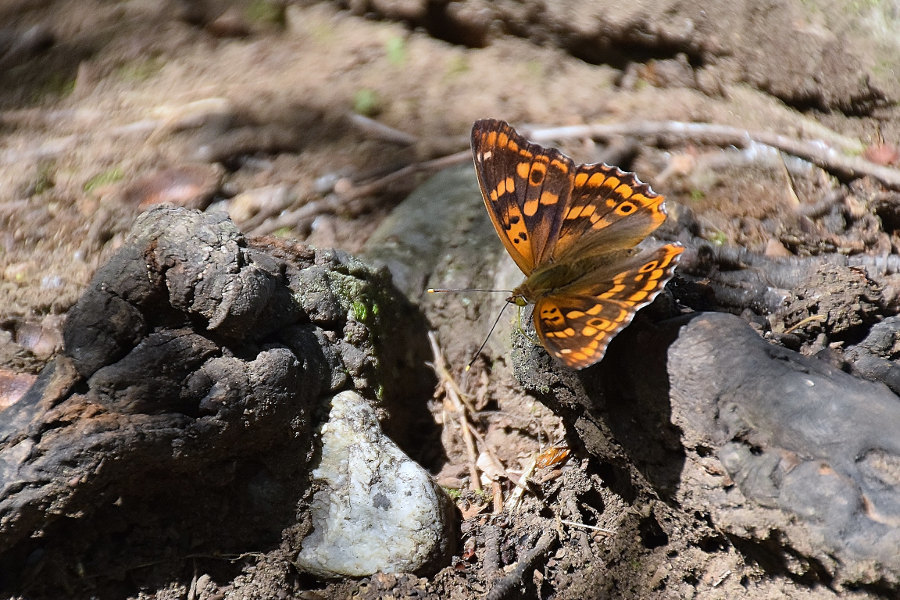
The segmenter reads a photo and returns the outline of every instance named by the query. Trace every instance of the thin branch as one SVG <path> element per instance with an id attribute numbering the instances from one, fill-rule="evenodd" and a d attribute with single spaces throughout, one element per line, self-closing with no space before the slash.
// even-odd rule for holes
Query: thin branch
<path id="1" fill-rule="evenodd" d="M 371 202 L 363 201 L 364 198 L 376 196 L 385 189 L 397 182 L 405 180 L 420 172 L 435 172 L 470 160 L 470 151 L 465 151 L 434 159 L 409 165 L 368 183 L 356 186 L 343 193 L 332 193 L 320 199 L 310 200 L 298 208 L 288 211 L 281 211 L 277 218 L 261 223 L 248 233 L 255 236 L 267 235 L 282 228 L 301 228 L 311 223 L 320 215 L 340 213 L 354 217 L 371 208 Z"/>
<path id="2" fill-rule="evenodd" d="M 600 533 L 611 535 L 615 533 L 615 531 L 610 529 L 585 524 L 563 519 L 557 519 L 561 524 L 573 527 L 586 529 Z"/>
<path id="3" fill-rule="evenodd" d="M 555 529 L 546 529 L 532 550 L 525 554 L 514 569 L 510 573 L 496 581 L 486 596 L 484 600 L 501 600 L 519 595 L 518 587 L 525 583 L 524 578 L 528 571 L 537 568 L 538 563 L 542 558 L 546 560 L 559 541 L 559 537 Z"/>
<path id="4" fill-rule="evenodd" d="M 468 465 L 470 477 L 470 489 L 477 492 L 481 492 L 480 476 L 477 466 L 477 450 L 468 421 L 465 408 L 458 393 L 459 389 L 448 370 L 434 332 L 428 331 L 428 337 L 434 357 L 433 368 L 441 382 L 458 418 L 462 437 L 468 454 Z"/>
<path id="5" fill-rule="evenodd" d="M 503 505 L 502 490 L 499 481 L 495 480 L 491 481 L 492 501 L 492 514 L 497 515 L 503 512 Z"/>
<path id="6" fill-rule="evenodd" d="M 668 145 L 690 141 L 720 146 L 752 147 L 754 143 L 769 146 L 806 160 L 839 177 L 850 180 L 868 175 L 890 189 L 900 190 L 900 170 L 876 164 L 859 157 L 842 154 L 822 141 L 797 139 L 765 131 L 753 131 L 727 125 L 670 121 L 633 121 L 623 123 L 601 124 L 535 129 L 528 130 L 528 136 L 533 140 L 540 143 L 552 140 L 589 137 L 608 138 L 623 136 L 655 139 L 657 144 Z"/>
<path id="7" fill-rule="evenodd" d="M 389 126 L 375 120 L 356 113 L 352 113 L 348 117 L 351 123 L 364 132 L 375 138 L 402 145 L 414 145 L 418 140 L 415 136 Z"/>
<path id="8" fill-rule="evenodd" d="M 527 487 L 527 481 L 523 484 L 520 478 L 514 478 L 506 469 L 503 463 L 491 446 L 469 421 L 468 415 L 476 412 L 466 396 L 461 391 L 447 368 L 434 333 L 429 331 L 428 336 L 436 362 L 431 366 L 439 378 L 459 418 L 460 426 L 463 430 L 464 440 L 469 454 L 470 468 L 470 474 L 477 479 L 478 473 L 476 465 L 477 459 L 477 447 L 471 438 L 475 439 L 489 456 L 500 475 L 522 491 L 535 492 Z M 476 491 L 481 491 L 480 482 Z"/>
<path id="9" fill-rule="evenodd" d="M 512 513 L 516 511 L 521 500 L 524 491 L 532 492 L 526 486 L 532 474 L 534 473 L 536 465 L 536 457 L 532 456 L 526 464 L 523 472 L 518 481 L 516 488 L 509 497 L 506 503 L 506 507 L 507 512 Z"/>
<path id="10" fill-rule="evenodd" d="M 785 330 L 783 334 L 789 334 L 798 329 L 812 322 L 819 321 L 826 321 L 829 316 L 821 314 L 816 314 L 805 318 Z"/>
<path id="11" fill-rule="evenodd" d="M 342 200 L 350 200 L 365 196 L 374 195 L 396 182 L 406 179 L 419 172 L 433 172 L 464 163 L 471 160 L 471 153 L 468 149 L 460 152 L 430 160 L 411 164 L 367 184 L 356 187 L 341 195 Z"/>

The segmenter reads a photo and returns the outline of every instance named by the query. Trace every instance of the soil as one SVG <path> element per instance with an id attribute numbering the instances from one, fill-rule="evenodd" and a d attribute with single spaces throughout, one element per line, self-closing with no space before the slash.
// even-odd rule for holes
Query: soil
<path id="1" fill-rule="evenodd" d="M 890 7 L 872 3 L 719 1 L 695 8 L 676 2 L 575 2 L 393 1 L 303 2 L 240 0 L 205 3 L 79 0 L 10 0 L 0 6 L 0 316 L 0 407 L 11 402 L 61 347 L 61 322 L 100 264 L 119 246 L 138 212 L 162 200 L 209 210 L 227 209 L 241 229 L 251 235 L 271 234 L 356 253 L 395 206 L 433 171 L 425 162 L 466 150 L 472 121 L 491 115 L 525 128 L 623 122 L 700 121 L 825 142 L 851 156 L 862 155 L 878 166 L 897 165 L 900 139 L 900 19 Z M 542 501 L 530 498 L 521 519 L 492 514 L 484 498 L 465 491 L 457 502 L 465 518 L 455 564 L 430 578 L 384 575 L 360 581 L 322 582 L 299 577 L 292 597 L 380 597 L 403 593 L 463 599 L 484 593 L 493 577 L 481 551 L 494 540 L 495 567 L 540 544 L 546 514 L 590 526 L 563 528 L 537 566 L 531 592 L 540 598 L 870 598 L 866 590 L 831 589 L 759 565 L 723 539 L 677 525 L 661 530 L 651 504 L 635 512 L 604 478 L 609 475 L 595 462 L 575 456 L 543 470 Z M 613 140 L 605 147 L 586 135 L 553 143 L 582 163 L 619 151 L 623 164 L 666 195 L 671 221 L 713 245 L 777 257 L 832 253 L 879 256 L 900 252 L 896 198 L 878 179 L 841 177 L 785 153 L 721 145 L 704 138 Z M 508 470 L 518 472 L 527 458 L 564 438 L 561 421 L 508 375 L 480 373 L 467 379 L 482 436 Z M 444 429 L 443 462 L 432 467 L 443 486 L 459 489 L 467 472 L 467 453 L 438 396 L 430 408 Z M 132 593 L 130 597 L 213 597 L 228 581 L 186 570 L 172 573 L 169 586 Z M 478 341 L 445 335 L 439 340 L 448 358 L 465 356 Z M 782 324 L 783 332 L 819 309 L 795 305 Z M 844 324 L 851 340 L 877 316 Z M 842 307 L 828 307 L 829 318 L 839 320 Z M 93 592 L 111 598 L 119 586 Z M 818 352 L 814 340 L 801 349 Z"/>

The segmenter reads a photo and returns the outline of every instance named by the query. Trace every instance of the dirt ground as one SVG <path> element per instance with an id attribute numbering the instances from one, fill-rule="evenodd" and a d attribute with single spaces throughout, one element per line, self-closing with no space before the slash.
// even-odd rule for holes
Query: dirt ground
<path id="1" fill-rule="evenodd" d="M 385 216 L 438 166 L 463 163 L 468 157 L 427 163 L 468 149 L 468 133 L 474 120 L 490 116 L 533 128 L 609 123 L 703 122 L 772 133 L 831 147 L 886 169 L 900 161 L 900 15 L 894 3 L 820 2 L 714 2 L 701 9 L 674 2 L 566 2 L 402 1 L 296 2 L 268 0 L 192 3 L 178 1 L 7 0 L 0 7 L 0 406 L 13 401 L 61 346 L 60 324 L 98 266 L 119 246 L 137 214 L 155 202 L 168 201 L 199 208 L 227 210 L 244 233 L 272 234 L 358 253 Z M 583 163 L 612 151 L 667 198 L 671 218 L 719 247 L 740 247 L 771 258 L 829 253 L 876 256 L 900 253 L 900 214 L 884 195 L 888 187 L 878 172 L 865 179 L 757 146 L 742 149 L 711 132 L 677 136 L 659 132 L 638 138 L 563 137 L 552 143 Z M 690 532 L 654 530 L 643 513 L 607 522 L 623 500 L 604 485 L 596 464 L 576 456 L 546 474 L 545 501 L 567 507 L 555 516 L 574 515 L 578 502 L 602 506 L 586 529 L 570 528 L 533 585 L 540 598 L 870 598 L 866 590 L 837 590 L 770 571 L 746 558 L 725 540 Z M 469 598 L 486 592 L 474 541 L 489 538 L 496 527 L 521 531 L 521 544 L 537 545 L 543 507 L 537 503 L 518 521 L 490 515 L 490 506 L 466 491 L 458 501 L 464 520 L 459 555 L 451 566 L 430 579 L 391 575 L 329 584 L 300 578 L 293 597 L 389 597 L 399 590 L 411 597 Z M 513 473 L 538 451 L 564 438 L 558 416 L 520 391 L 512 377 L 492 381 L 485 372 L 470 381 L 485 442 Z M 458 489 L 467 473 L 465 448 L 449 425 L 444 435 L 446 462 L 434 469 L 441 484 Z M 174 572 L 168 589 L 139 591 L 140 597 L 215 597 L 215 580 Z M 479 340 L 443 338 L 439 341 L 453 358 L 469 353 Z M 440 397 L 431 407 L 439 424 L 448 418 Z M 635 538 L 612 543 L 618 529 L 639 532 Z M 635 570 L 649 575 L 638 582 L 628 578 Z M 853 194 L 835 197 L 848 182 Z"/>

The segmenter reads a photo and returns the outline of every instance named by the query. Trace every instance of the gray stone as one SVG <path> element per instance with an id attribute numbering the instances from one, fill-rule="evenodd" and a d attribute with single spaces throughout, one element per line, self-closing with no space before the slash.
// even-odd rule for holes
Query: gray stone
<path id="1" fill-rule="evenodd" d="M 346 391 L 334 396 L 329 418 L 321 430 L 321 461 L 313 472 L 316 489 L 309 509 L 314 529 L 303 541 L 297 560 L 299 566 L 309 572 L 322 577 L 364 576 L 379 572 L 423 572 L 436 570 L 447 563 L 454 549 L 452 502 L 424 469 L 409 458 L 383 433 L 370 404 L 356 392 Z"/>

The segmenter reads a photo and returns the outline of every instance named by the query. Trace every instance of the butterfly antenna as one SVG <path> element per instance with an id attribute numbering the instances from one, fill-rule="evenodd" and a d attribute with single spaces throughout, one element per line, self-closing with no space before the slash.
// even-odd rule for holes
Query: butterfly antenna
<path id="1" fill-rule="evenodd" d="M 464 292 L 474 292 L 497 293 L 504 293 L 509 294 L 513 293 L 509 290 L 491 289 L 472 288 L 454 289 L 427 288 L 427 293 L 441 293 Z"/>
<path id="2" fill-rule="evenodd" d="M 484 340 L 469 362 L 465 367 L 464 371 L 468 372 L 486 345 L 490 337 L 500 320 L 504 311 L 509 304 L 507 302 L 501 309 Z M 514 294 L 511 290 L 475 288 L 455 289 L 427 288 L 427 293 L 471 292 L 499 293 Z"/>
<path id="3" fill-rule="evenodd" d="M 465 367 L 464 371 L 468 372 L 486 345 L 491 335 L 496 327 L 506 308 L 509 304 L 508 303 L 503 305 L 488 333 L 484 340 L 469 362 Z"/>

